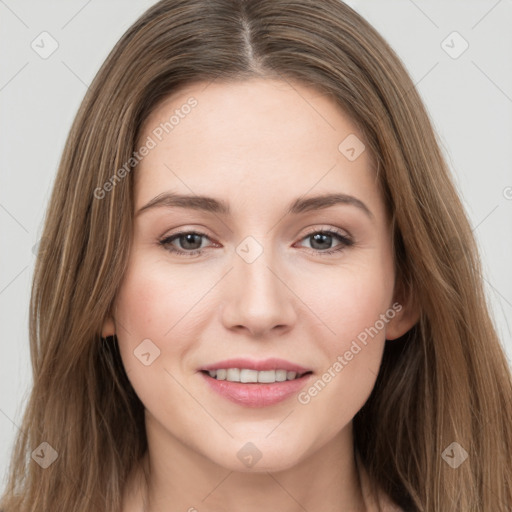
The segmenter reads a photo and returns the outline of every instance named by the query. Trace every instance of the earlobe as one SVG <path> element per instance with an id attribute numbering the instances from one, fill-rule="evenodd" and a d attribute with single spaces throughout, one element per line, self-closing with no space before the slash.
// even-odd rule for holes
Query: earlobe
<path id="1" fill-rule="evenodd" d="M 102 338 L 107 338 L 107 337 L 115 335 L 115 326 L 113 318 L 109 315 L 105 320 L 103 324 L 102 331 Z"/>
<path id="2" fill-rule="evenodd" d="M 407 300 L 404 300 L 405 293 L 398 294 L 399 298 L 394 301 L 393 308 L 396 312 L 395 316 L 389 322 L 386 327 L 386 340 L 393 340 L 402 336 L 406 333 L 419 321 L 420 315 L 420 309 L 419 305 L 415 299 L 414 295 L 411 291 L 407 296 Z"/>
<path id="3" fill-rule="evenodd" d="M 402 336 L 412 328 L 419 320 L 419 311 L 414 308 L 408 307 L 403 307 L 387 325 L 386 330 L 386 340 L 393 340 Z"/>

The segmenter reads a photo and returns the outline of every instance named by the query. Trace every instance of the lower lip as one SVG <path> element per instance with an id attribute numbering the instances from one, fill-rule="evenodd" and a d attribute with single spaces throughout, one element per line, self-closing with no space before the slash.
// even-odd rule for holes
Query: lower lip
<path id="1" fill-rule="evenodd" d="M 224 380 L 218 380 L 209 376 L 209 374 L 201 372 L 207 383 L 212 389 L 232 402 L 249 407 L 262 407 L 272 405 L 281 402 L 298 393 L 313 374 L 307 374 L 300 378 L 288 381 L 265 384 L 261 383 L 246 383 L 232 382 Z"/>

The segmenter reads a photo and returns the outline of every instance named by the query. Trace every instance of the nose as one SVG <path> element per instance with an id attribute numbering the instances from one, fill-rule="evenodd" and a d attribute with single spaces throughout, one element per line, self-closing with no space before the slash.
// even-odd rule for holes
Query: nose
<path id="1" fill-rule="evenodd" d="M 296 300 L 290 280 L 289 273 L 272 256 L 270 251 L 265 250 L 255 261 L 249 262 L 235 254 L 233 262 L 234 268 L 226 277 L 226 299 L 222 312 L 222 322 L 227 329 L 240 331 L 245 330 L 253 337 L 264 337 L 274 330 L 278 330 L 282 333 L 289 330 L 296 321 L 297 316 L 295 308 Z"/>

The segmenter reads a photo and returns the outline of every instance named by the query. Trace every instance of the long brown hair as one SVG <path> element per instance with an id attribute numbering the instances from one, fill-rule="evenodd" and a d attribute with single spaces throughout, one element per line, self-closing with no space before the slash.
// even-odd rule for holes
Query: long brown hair
<path id="1" fill-rule="evenodd" d="M 124 273 L 131 245 L 134 171 L 125 165 L 133 155 L 142 123 L 162 98 L 191 82 L 271 77 L 315 86 L 332 97 L 359 126 L 379 170 L 379 177 L 392 218 L 397 276 L 405 295 L 415 299 L 421 312 L 418 323 L 398 340 L 386 342 L 381 369 L 371 396 L 354 419 L 354 444 L 372 481 L 407 511 L 506 511 L 512 502 L 512 375 L 491 320 L 483 290 L 480 263 L 471 229 L 437 142 L 429 117 L 411 80 L 396 54 L 369 23 L 339 0 L 161 0 L 140 17 L 120 39 L 93 80 L 74 121 L 62 157 L 47 214 L 34 276 L 30 309 L 30 344 L 34 383 L 13 452 L 7 487 L 0 506 L 6 512 L 65 510 L 76 512 L 119 511 L 126 476 L 147 449 L 142 406 L 124 371 L 115 339 L 101 340 L 101 325 L 110 311 Z M 32 453 L 52 453 L 58 457 L 47 469 L 34 462 Z M 455 452 L 467 451 L 468 458 L 455 469 L 446 461 Z"/>

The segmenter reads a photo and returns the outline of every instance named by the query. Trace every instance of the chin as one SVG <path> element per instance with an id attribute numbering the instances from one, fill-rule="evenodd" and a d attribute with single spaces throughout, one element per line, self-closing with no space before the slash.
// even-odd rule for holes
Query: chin
<path id="1" fill-rule="evenodd" d="M 232 450 L 220 454 L 220 457 L 212 457 L 211 460 L 231 471 L 245 473 L 277 472 L 287 470 L 299 464 L 304 453 L 304 443 L 294 444 L 290 443 L 285 446 L 283 438 L 277 437 L 274 440 L 264 439 L 259 440 L 255 438 L 251 441 L 235 442 L 236 447 Z"/>

